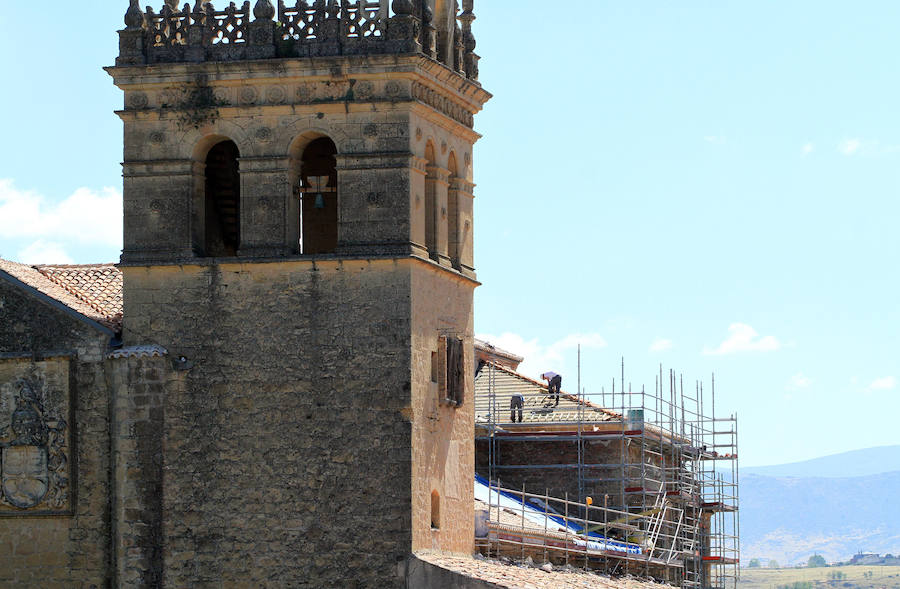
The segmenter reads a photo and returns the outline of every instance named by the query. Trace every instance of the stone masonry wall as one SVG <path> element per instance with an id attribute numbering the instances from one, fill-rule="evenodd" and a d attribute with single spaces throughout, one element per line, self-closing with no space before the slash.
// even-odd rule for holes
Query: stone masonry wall
<path id="1" fill-rule="evenodd" d="M 154 343 L 165 346 L 174 358 L 184 356 L 190 365 L 183 390 L 169 391 L 164 404 L 162 532 L 165 544 L 162 578 L 166 586 L 389 587 L 401 584 L 398 566 L 412 550 L 411 473 L 410 266 L 415 261 L 374 261 L 292 262 L 143 268 L 125 267 L 126 344 Z"/>
<path id="2" fill-rule="evenodd" d="M 473 425 L 474 421 L 474 376 L 471 371 L 474 362 L 472 281 L 444 272 L 438 272 L 421 261 L 413 266 L 413 401 L 414 415 L 412 468 L 413 472 L 413 550 L 430 549 L 470 556 L 474 550 L 474 498 L 473 483 L 474 461 Z M 440 402 L 438 385 L 431 380 L 431 354 L 438 351 L 438 339 L 440 335 L 464 337 L 466 384 L 462 406 L 454 407 Z M 431 504 L 433 491 L 437 491 L 440 504 L 440 529 L 431 529 Z"/>
<path id="3" fill-rule="evenodd" d="M 70 387 L 74 420 L 71 424 L 75 454 L 68 456 L 72 475 L 68 485 L 73 498 L 72 515 L 33 517 L 26 514 L 0 517 L 0 586 L 29 587 L 61 586 L 87 589 L 105 587 L 109 584 L 109 474 L 108 398 L 102 359 L 107 350 L 109 337 L 54 307 L 0 280 L 0 352 L 7 358 L 1 361 L 31 367 L 48 353 L 65 351 L 72 354 L 69 360 L 71 374 Z"/>
<path id="4" fill-rule="evenodd" d="M 127 354 L 108 360 L 108 381 L 113 400 L 113 442 L 115 494 L 111 507 L 113 516 L 115 567 L 115 585 L 126 587 L 158 587 L 161 583 L 163 545 L 162 522 L 163 478 L 163 442 L 164 404 L 168 391 L 179 391 L 180 373 L 173 371 L 170 359 L 163 355 Z"/>

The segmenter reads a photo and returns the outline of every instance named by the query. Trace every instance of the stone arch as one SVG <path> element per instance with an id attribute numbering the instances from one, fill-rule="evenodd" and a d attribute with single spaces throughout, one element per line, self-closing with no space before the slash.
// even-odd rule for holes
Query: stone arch
<path id="1" fill-rule="evenodd" d="M 256 144 L 244 128 L 230 121 L 221 119 L 201 129 L 192 128 L 184 132 L 178 143 L 185 150 L 180 155 L 185 158 L 189 158 L 195 161 L 202 161 L 205 156 L 204 149 L 208 149 L 213 145 L 216 138 L 224 137 L 234 142 L 239 148 L 243 157 L 251 157 L 258 156 Z"/>
<path id="2" fill-rule="evenodd" d="M 320 254 L 333 253 L 337 248 L 339 216 L 339 194 L 337 167 L 338 148 L 332 137 L 320 129 L 309 129 L 296 136 L 288 148 L 290 180 L 297 198 L 292 199 L 288 214 L 297 221 L 290 222 L 292 242 L 296 244 L 296 253 L 307 254 Z"/>
<path id="3" fill-rule="evenodd" d="M 240 149 L 232 139 L 219 135 L 209 135 L 194 145 L 194 184 L 193 213 L 197 232 L 194 237 L 194 250 L 206 257 L 231 257 L 237 255 L 240 245 L 241 231 L 240 202 L 241 198 Z"/>

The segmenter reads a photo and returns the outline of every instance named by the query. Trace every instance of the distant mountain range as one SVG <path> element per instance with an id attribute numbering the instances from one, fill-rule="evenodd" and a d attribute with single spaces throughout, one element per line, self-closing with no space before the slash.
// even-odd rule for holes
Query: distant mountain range
<path id="1" fill-rule="evenodd" d="M 828 561 L 846 560 L 859 551 L 897 554 L 900 550 L 900 445 L 855 451 L 794 464 L 742 469 L 740 483 L 741 511 L 742 560 L 745 566 L 752 558 L 775 559 L 782 565 L 804 563 L 814 553 L 822 554 Z"/>
<path id="2" fill-rule="evenodd" d="M 873 475 L 887 472 L 900 471 L 900 445 L 894 445 L 851 451 L 800 462 L 770 466 L 750 467 L 741 469 L 741 474 L 752 474 L 779 477 L 852 477 Z"/>

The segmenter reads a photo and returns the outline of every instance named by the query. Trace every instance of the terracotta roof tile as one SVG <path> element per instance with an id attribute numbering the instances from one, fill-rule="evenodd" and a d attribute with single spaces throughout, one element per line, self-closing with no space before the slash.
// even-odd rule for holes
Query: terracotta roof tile
<path id="1" fill-rule="evenodd" d="M 121 332 L 122 324 L 122 274 L 113 264 L 77 265 L 27 265 L 0 259 L 0 270 L 77 312 L 117 332 Z"/>

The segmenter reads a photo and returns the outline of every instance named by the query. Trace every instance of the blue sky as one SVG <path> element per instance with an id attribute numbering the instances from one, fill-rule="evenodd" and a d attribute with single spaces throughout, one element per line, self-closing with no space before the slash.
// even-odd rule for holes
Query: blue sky
<path id="1" fill-rule="evenodd" d="M 681 372 L 689 386 L 716 373 L 718 410 L 740 417 L 742 464 L 755 465 L 788 462 L 863 447 L 900 443 L 897 358 L 900 318 L 898 165 L 900 161 L 900 36 L 900 3 L 886 1 L 849 4 L 835 1 L 546 2 L 482 0 L 475 5 L 483 84 L 496 95 L 476 121 L 483 138 L 476 149 L 476 256 L 481 286 L 476 293 L 476 332 L 529 357 L 523 370 L 535 374 L 551 368 L 564 375 L 564 388 L 574 389 L 576 344 L 583 344 L 582 382 L 589 392 L 609 388 L 624 355 L 628 382 L 652 388 L 659 364 Z M 50 20 L 29 3 L 10 3 L 0 16 L 0 59 L 7 84 L 0 96 L 5 141 L 0 142 L 0 256 L 17 260 L 88 262 L 116 260 L 121 241 L 121 124 L 113 113 L 122 99 L 101 67 L 113 63 L 126 0 L 93 2 L 92 18 L 79 18 L 77 27 Z"/>

